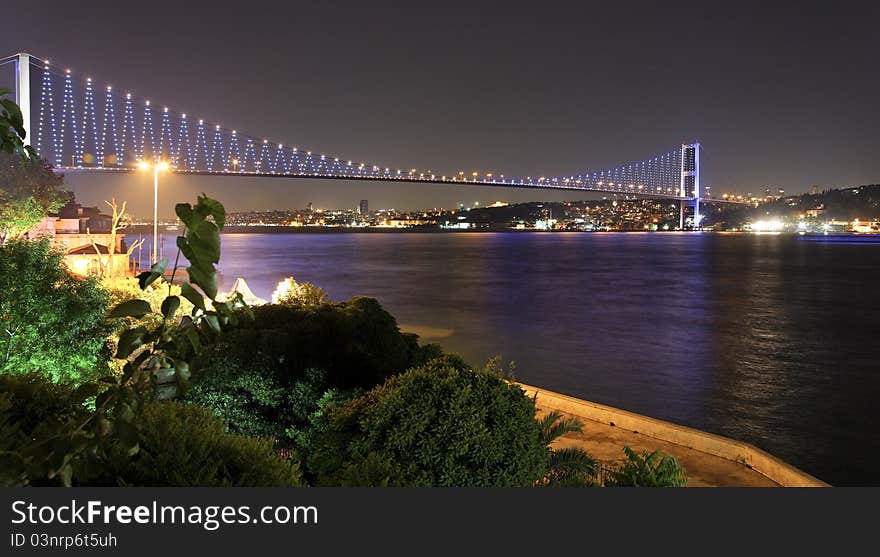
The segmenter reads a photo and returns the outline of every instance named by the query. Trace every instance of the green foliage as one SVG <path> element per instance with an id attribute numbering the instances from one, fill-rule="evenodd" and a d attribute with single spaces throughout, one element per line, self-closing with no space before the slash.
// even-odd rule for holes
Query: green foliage
<path id="1" fill-rule="evenodd" d="M 659 451 L 637 453 L 627 446 L 624 450 L 626 457 L 624 463 L 610 473 L 605 481 L 605 485 L 611 487 L 684 487 L 689 479 L 685 475 L 686 471 L 680 466 L 675 458 Z"/>
<path id="2" fill-rule="evenodd" d="M 101 370 L 105 358 L 101 356 L 111 327 L 104 320 L 107 303 L 107 295 L 93 278 L 82 279 L 70 273 L 65 267 L 62 252 L 52 249 L 47 240 L 34 241 L 14 240 L 0 245 L 0 374 L 17 374 L 40 372 L 56 381 L 95 378 L 96 370 Z"/>
<path id="3" fill-rule="evenodd" d="M 292 276 L 281 281 L 272 296 L 272 302 L 277 304 L 299 306 L 306 308 L 314 308 L 330 303 L 329 295 L 321 288 L 311 283 L 306 282 L 298 283 Z"/>
<path id="4" fill-rule="evenodd" d="M 38 373 L 17 375 L 0 375 L 0 486 L 48 485 L 69 484 L 76 468 L 81 476 L 90 466 L 90 454 L 81 452 L 74 454 L 69 450 L 72 445 L 82 443 L 84 438 L 69 436 L 71 430 L 88 418 L 90 413 L 82 401 L 89 394 L 67 383 L 53 383 Z"/>
<path id="5" fill-rule="evenodd" d="M 143 372 L 157 387 L 157 394 L 162 398 L 172 398 L 186 392 L 189 380 L 189 359 L 198 353 L 206 340 L 212 339 L 236 320 L 236 309 L 243 308 L 249 312 L 240 295 L 224 302 L 216 301 L 218 274 L 215 265 L 220 259 L 220 231 L 225 221 L 225 208 L 217 201 L 200 195 L 195 206 L 186 203 L 176 204 L 175 211 L 186 227 L 184 235 L 177 238 L 178 249 L 190 262 L 187 272 L 190 282 L 183 284 L 175 295 L 170 282 L 157 311 L 154 303 L 142 298 L 128 299 L 117 304 L 109 314 L 109 318 L 133 318 L 138 320 L 119 334 L 115 358 L 125 361 L 123 380 Z M 163 274 L 168 262 L 162 260 L 138 276 L 138 285 L 145 291 L 153 286 Z M 193 284 L 200 287 L 209 298 L 210 304 L 193 288 Z M 190 307 L 190 314 L 178 318 L 179 310 Z M 172 280 L 178 269 L 175 262 Z"/>
<path id="6" fill-rule="evenodd" d="M 8 89 L 0 88 L 0 152 L 14 154 L 23 159 L 37 159 L 37 155 L 30 145 L 25 145 L 26 133 L 20 108 L 16 103 L 6 97 L 12 92 Z"/>
<path id="7" fill-rule="evenodd" d="M 356 298 L 348 302 L 316 306 L 292 305 L 272 305 L 253 308 L 254 320 L 240 320 L 238 324 L 227 329 L 217 341 L 205 346 L 193 363 L 193 380 L 187 399 L 210 408 L 228 424 L 232 432 L 272 436 L 280 447 L 288 447 L 307 425 L 309 415 L 317 410 L 318 401 L 326 391 L 374 387 L 390 376 L 422 363 L 442 353 L 437 346 L 419 347 L 415 336 L 401 333 L 392 317 L 372 298 Z M 459 357 L 448 356 L 448 361 L 466 367 Z"/>
<path id="8" fill-rule="evenodd" d="M 175 311 L 166 318 L 172 326 L 178 324 L 183 317 L 191 314 L 194 307 L 192 303 L 181 296 L 182 289 L 180 285 L 171 285 L 159 278 L 142 290 L 136 278 L 126 277 L 101 279 L 100 285 L 108 292 L 110 300 L 110 307 L 115 308 L 123 303 L 135 300 L 140 300 L 149 304 L 150 311 L 137 319 L 131 317 L 119 319 L 119 326 L 109 337 L 108 342 L 111 352 L 115 353 L 118 347 L 119 333 L 124 329 L 141 324 L 149 328 L 159 328 L 165 318 L 162 307 L 167 297 L 177 298 L 179 304 Z M 121 360 L 111 360 L 110 366 L 114 373 L 121 374 L 125 362 Z"/>
<path id="9" fill-rule="evenodd" d="M 371 388 L 381 383 L 387 378 L 422 362 L 422 352 L 415 335 L 401 333 L 394 318 L 373 298 L 356 297 L 349 301 L 312 308 L 286 305 L 265 305 L 253 308 L 253 320 L 240 320 L 238 325 L 230 327 L 216 343 L 217 349 L 196 360 L 193 367 L 204 368 L 211 367 L 218 358 L 231 359 L 244 364 L 257 357 L 286 389 L 300 380 L 308 369 L 321 369 L 326 372 L 328 389 Z"/>
<path id="10" fill-rule="evenodd" d="M 70 385 L 52 383 L 37 375 L 0 376 L 0 486 L 27 485 L 135 485 L 284 486 L 300 484 L 298 467 L 275 456 L 269 442 L 225 433 L 223 424 L 207 410 L 194 405 L 166 402 L 150 402 L 137 408 L 122 396 L 114 407 L 113 420 L 104 419 L 102 427 L 108 429 L 100 444 L 87 450 L 75 450 L 77 446 L 89 447 L 89 431 L 82 426 L 93 415 L 83 403 L 83 395 L 95 392 L 93 383 L 74 388 Z M 121 408 L 131 410 L 128 421 L 123 420 Z M 134 436 L 136 451 L 131 451 L 130 435 Z M 119 427 L 123 423 L 131 424 L 131 428 Z M 101 393 L 98 400 L 108 398 Z"/>
<path id="11" fill-rule="evenodd" d="M 223 423 L 207 410 L 197 405 L 170 401 L 155 401 L 145 405 L 140 421 L 139 453 L 129 460 L 123 460 L 124 466 L 108 477 L 124 484 L 139 486 L 234 486 L 263 487 L 300 486 L 301 482 L 297 465 L 283 460 L 273 453 L 273 447 L 269 441 L 227 433 Z"/>
<path id="12" fill-rule="evenodd" d="M 222 417 L 232 432 L 250 435 L 267 436 L 277 439 L 284 437 L 287 426 L 280 417 L 286 405 L 288 393 L 278 382 L 257 360 L 245 365 L 239 362 L 218 357 L 214 365 L 200 373 L 186 394 L 186 400 L 197 403 L 211 409 L 218 416 Z"/>
<path id="13" fill-rule="evenodd" d="M 549 451 L 541 441 L 534 404 L 519 387 L 508 383 L 496 371 L 462 369 L 437 361 L 389 379 L 385 384 L 343 404 L 325 408 L 315 425 L 309 445 L 302 448 L 308 473 L 318 485 L 488 486 L 531 486 L 544 476 Z"/>
<path id="14" fill-rule="evenodd" d="M 97 382 L 80 384 L 74 394 L 79 401 L 94 399 L 92 411 L 81 421 L 68 422 L 67 427 L 28 444 L 30 478 L 49 481 L 61 481 L 65 486 L 90 481 L 96 471 L 122 470 L 119 460 L 125 461 L 140 451 L 139 419 L 146 399 L 174 397 L 185 389 L 189 374 L 188 358 L 199 351 L 202 337 L 212 337 L 234 321 L 236 308 L 246 308 L 239 297 L 226 302 L 216 302 L 210 285 L 217 280 L 215 265 L 220 255 L 219 231 L 225 219 L 225 213 L 220 203 L 200 195 L 197 205 L 180 204 L 175 208 L 187 227 L 178 243 L 191 260 L 190 276 L 212 299 L 213 305 L 193 302 L 192 312 L 175 323 L 173 319 L 181 300 L 170 291 L 159 307 L 160 322 L 156 324 L 155 309 L 147 302 L 139 299 L 123 301 L 109 312 L 110 319 L 133 319 L 138 320 L 119 334 L 115 357 L 124 361 L 120 375 L 107 375 Z M 9 307 L 20 314 L 22 296 L 37 310 L 43 310 L 42 304 L 51 304 L 55 313 L 66 316 L 73 296 L 59 296 L 56 292 L 68 293 L 71 276 L 60 270 L 60 254 L 53 254 L 46 243 L 24 244 L 15 242 L 7 248 L 14 257 L 0 257 L 3 295 L 0 314 L 8 336 L 13 339 L 22 331 L 30 331 L 35 325 L 17 313 L 11 315 Z M 82 316 L 95 306 L 103 313 L 102 304 L 80 304 L 73 313 L 80 318 L 70 323 L 60 323 L 52 330 L 47 330 L 42 341 L 49 345 L 64 334 L 72 334 L 67 346 L 59 346 L 58 351 L 69 350 L 89 340 L 81 326 Z M 162 276 L 167 262 L 163 260 L 138 277 L 140 288 L 146 288 Z M 93 281 L 70 283 L 77 287 L 85 285 L 100 293 L 101 302 L 106 304 L 106 295 Z M 7 344 L 6 368 L 17 345 Z M 22 284 L 39 291 L 16 290 Z M 72 357 L 66 356 L 62 361 L 70 367 Z M 19 268 L 32 272 L 22 277 Z"/>
<path id="15" fill-rule="evenodd" d="M 582 423 L 575 418 L 564 418 L 559 412 L 554 410 L 548 413 L 539 421 L 541 442 L 550 448 L 547 469 L 542 483 L 546 486 L 557 487 L 581 487 L 594 485 L 594 479 L 599 468 L 599 462 L 586 452 L 578 448 L 573 447 L 553 448 L 549 446 L 557 439 L 568 433 L 582 431 Z"/>
<path id="16" fill-rule="evenodd" d="M 50 213 L 58 210 L 67 200 L 68 194 L 62 190 L 63 177 L 54 173 L 51 166 L 42 159 L 21 158 L 13 154 L 0 152 L 0 242 L 22 237 L 32 229 L 39 221 Z"/>

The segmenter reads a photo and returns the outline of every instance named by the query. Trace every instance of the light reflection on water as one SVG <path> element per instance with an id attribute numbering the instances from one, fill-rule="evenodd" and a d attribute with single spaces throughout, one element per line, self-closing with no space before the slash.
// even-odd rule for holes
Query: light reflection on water
<path id="1" fill-rule="evenodd" d="M 322 286 L 335 301 L 359 295 L 375 296 L 407 329 L 421 329 L 430 339 L 478 364 L 495 355 L 514 361 L 517 378 L 535 385 L 751 442 L 836 485 L 878 483 L 872 464 L 880 455 L 880 415 L 875 408 L 880 386 L 876 333 L 880 291 L 873 286 L 880 275 L 880 246 L 801 241 L 797 237 L 740 235 L 503 233 L 493 234 L 335 234 L 224 234 L 221 290 L 242 275 L 258 297 L 269 298 L 276 283 L 288 275 Z"/>

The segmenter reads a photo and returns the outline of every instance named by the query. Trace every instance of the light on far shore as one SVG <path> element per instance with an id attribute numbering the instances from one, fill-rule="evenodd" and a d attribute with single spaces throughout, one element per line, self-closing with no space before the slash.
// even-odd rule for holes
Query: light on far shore
<path id="1" fill-rule="evenodd" d="M 150 163 L 146 161 L 140 161 L 137 166 L 141 170 L 145 170 L 154 169 L 158 171 L 166 171 L 169 167 L 168 163 L 164 161 L 160 161 L 154 164 Z"/>

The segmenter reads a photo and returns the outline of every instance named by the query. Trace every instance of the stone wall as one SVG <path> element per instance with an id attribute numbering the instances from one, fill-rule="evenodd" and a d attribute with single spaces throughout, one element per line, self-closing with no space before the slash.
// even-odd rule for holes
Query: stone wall
<path id="1" fill-rule="evenodd" d="M 544 409 L 554 409 L 586 419 L 618 427 L 664 441 L 744 464 L 784 487 L 828 487 L 828 484 L 796 468 L 766 452 L 750 444 L 638 414 L 542 389 L 521 383 L 517 383 L 530 396 L 537 394 L 537 404 Z"/>

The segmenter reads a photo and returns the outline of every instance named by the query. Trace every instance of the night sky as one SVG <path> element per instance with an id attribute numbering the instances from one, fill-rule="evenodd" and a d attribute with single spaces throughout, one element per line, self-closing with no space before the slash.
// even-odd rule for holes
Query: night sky
<path id="1" fill-rule="evenodd" d="M 0 31 L 0 57 L 23 50 L 161 104 L 256 136 L 389 167 L 430 169 L 447 175 L 461 170 L 523 175 L 571 174 L 640 159 L 696 139 L 703 144 L 703 181 L 715 191 L 760 192 L 766 185 L 801 193 L 814 184 L 829 187 L 880 182 L 880 68 L 876 36 L 880 3 L 830 3 L 824 12 L 799 4 L 727 2 L 725 8 L 714 2 L 532 2 L 519 9 L 509 2 L 353 3 L 349 7 L 321 2 L 207 2 L 51 2 L 30 0 L 5 9 Z M 163 213 L 170 215 L 173 204 L 203 191 L 222 200 L 230 210 L 303 207 L 311 200 L 318 207 L 355 207 L 359 199 L 369 199 L 371 208 L 433 207 L 478 202 L 579 199 L 583 194 L 417 184 L 167 176 L 162 180 Z M 84 203 L 97 204 L 111 195 L 126 199 L 135 214 L 147 216 L 152 206 L 150 177 L 134 173 L 125 177 L 69 175 L 67 181 Z"/>

